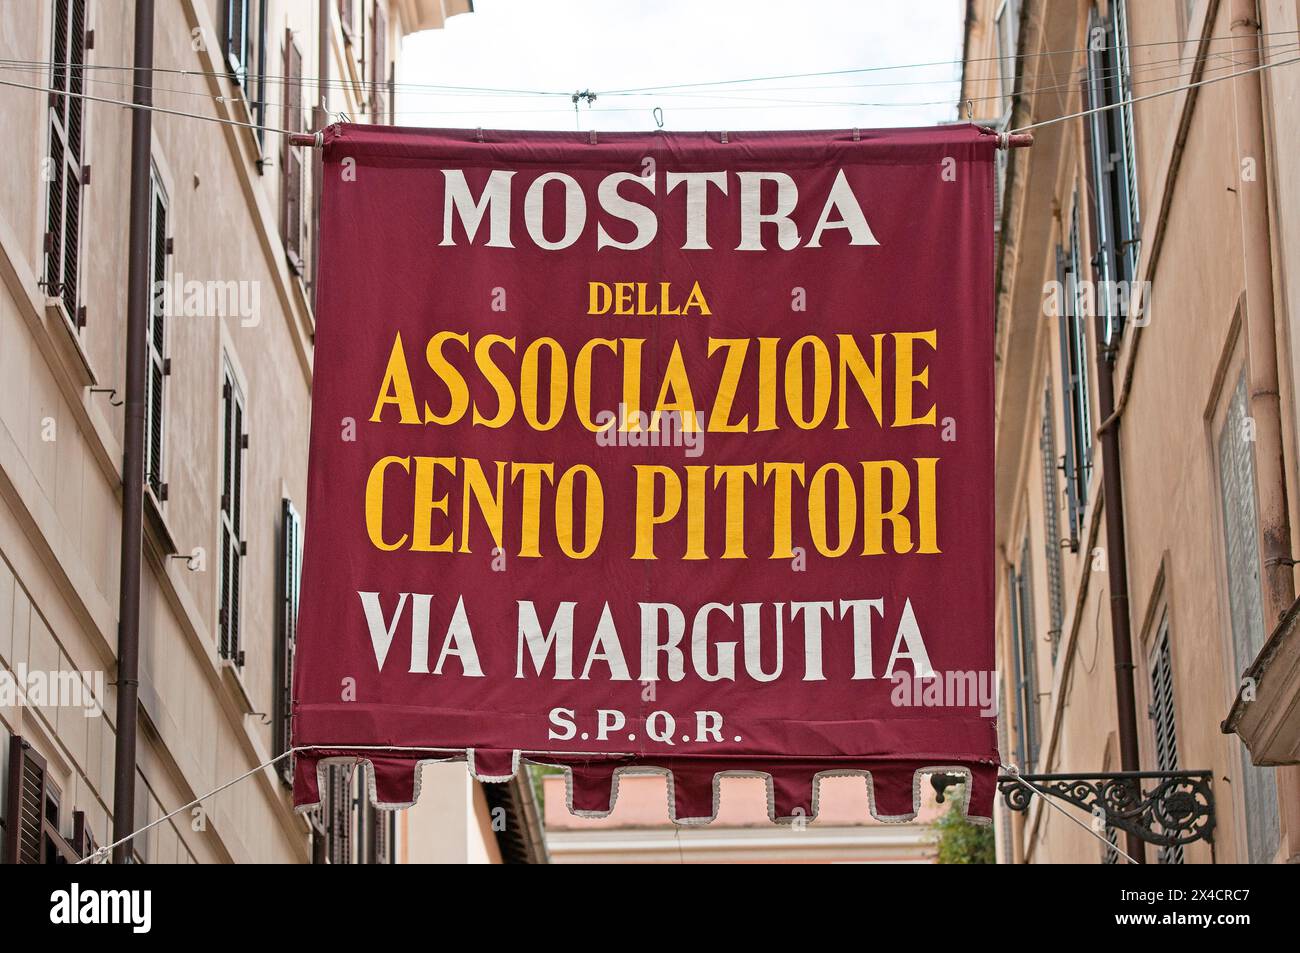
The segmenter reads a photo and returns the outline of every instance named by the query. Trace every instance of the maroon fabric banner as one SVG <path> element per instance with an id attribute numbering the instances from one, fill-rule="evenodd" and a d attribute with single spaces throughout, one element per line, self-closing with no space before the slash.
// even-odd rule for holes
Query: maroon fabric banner
<path id="1" fill-rule="evenodd" d="M 969 125 L 929 129 L 709 134 L 512 133 L 336 126 L 326 131 L 310 470 L 293 720 L 298 806 L 319 801 L 319 768 L 336 758 L 369 762 L 381 806 L 414 802 L 416 762 L 466 758 L 479 778 L 503 780 L 525 759 L 569 767 L 572 810 L 609 811 L 620 771 L 668 770 L 676 820 L 712 818 L 719 772 L 769 774 L 773 818 L 815 816 L 817 775 L 859 773 L 869 778 L 872 812 L 885 819 L 914 815 L 920 769 L 970 772 L 972 815 L 989 816 L 997 762 L 993 692 L 993 136 Z"/>

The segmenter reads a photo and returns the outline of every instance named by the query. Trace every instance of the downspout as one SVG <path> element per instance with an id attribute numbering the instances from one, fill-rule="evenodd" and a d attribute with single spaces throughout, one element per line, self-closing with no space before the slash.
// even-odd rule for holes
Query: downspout
<path id="1" fill-rule="evenodd" d="M 328 110 L 331 21 L 331 0 L 319 0 L 318 17 L 318 43 L 316 101 L 313 110 L 313 131 L 323 130 L 329 122 Z M 313 312 L 317 308 L 316 295 L 319 287 L 320 219 L 321 196 L 324 184 L 323 151 L 319 149 L 312 149 L 313 186 L 312 193 L 312 219 L 311 278 L 313 294 Z"/>
<path id="2" fill-rule="evenodd" d="M 1242 324 L 1247 360 L 1249 413 L 1255 424 L 1256 483 L 1265 637 L 1296 601 L 1282 433 L 1268 182 L 1261 73 L 1257 71 L 1233 79 L 1239 160 L 1254 159 L 1254 181 L 1241 180 L 1239 193 L 1246 305 L 1243 310 Z M 1229 30 L 1239 71 L 1260 67 L 1259 19 L 1255 0 L 1232 0 Z M 1300 852 L 1300 769 L 1289 767 L 1277 770 L 1279 809 L 1287 858 Z"/>
<path id="3" fill-rule="evenodd" d="M 1128 583 L 1126 541 L 1119 437 L 1120 423 L 1118 418 L 1100 434 L 1103 469 L 1103 502 L 1106 531 L 1106 548 L 1120 759 L 1121 771 L 1139 771 L 1140 767 Z M 1104 419 L 1114 415 L 1114 371 L 1115 351 L 1098 340 L 1096 351 L 1099 410 Z M 1145 843 L 1133 833 L 1125 832 L 1125 851 L 1140 863 L 1145 863 Z"/>
<path id="4" fill-rule="evenodd" d="M 147 366 L 147 325 L 151 298 L 149 269 L 152 88 L 154 0 L 136 0 L 134 31 L 134 82 L 131 140 L 125 410 L 119 606 L 113 828 L 113 863 L 130 863 L 132 846 L 128 839 L 135 825 L 135 782 L 137 755 L 138 676 L 144 461 L 145 401 Z"/>

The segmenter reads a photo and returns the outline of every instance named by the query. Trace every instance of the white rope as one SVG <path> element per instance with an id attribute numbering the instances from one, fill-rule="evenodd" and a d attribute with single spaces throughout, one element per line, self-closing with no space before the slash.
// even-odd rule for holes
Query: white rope
<path id="1" fill-rule="evenodd" d="M 1107 849 L 1112 850 L 1123 856 L 1133 865 L 1139 862 L 1117 845 L 1098 833 L 1090 826 L 1068 812 L 1054 801 L 1047 793 L 1022 777 L 1015 766 L 1001 765 L 1002 769 L 1018 782 L 1043 799 L 1045 803 L 1082 828 L 1102 843 Z"/>
<path id="2" fill-rule="evenodd" d="M 96 863 L 116 847 L 124 843 L 181 813 L 199 804 L 204 800 L 217 794 L 287 757 L 297 751 L 305 749 L 291 748 L 286 751 L 199 797 L 118 840 L 104 846 L 77 861 L 76 864 Z"/>
<path id="3" fill-rule="evenodd" d="M 79 98 L 85 100 L 120 106 L 126 108 L 200 119 L 207 121 L 289 135 L 302 134 L 302 131 L 292 131 L 270 126 L 213 116 L 209 116 L 151 105 L 145 105 L 119 100 L 45 87 L 0 80 L 0 86 L 5 86 Z"/>
<path id="4" fill-rule="evenodd" d="M 1020 133 L 1142 102 L 1175 93 L 1259 72 L 1279 66 L 1288 65 L 1300 62 L 1300 56 L 1271 63 L 1261 64 L 1255 67 L 1178 86 L 1165 90 L 1119 101 L 1115 103 L 1080 111 L 1075 113 L 1033 123 L 1011 130 L 1010 133 Z"/>

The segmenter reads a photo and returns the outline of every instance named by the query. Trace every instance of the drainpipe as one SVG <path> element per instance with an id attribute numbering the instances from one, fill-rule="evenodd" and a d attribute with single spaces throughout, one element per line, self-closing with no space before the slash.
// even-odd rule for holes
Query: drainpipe
<path id="1" fill-rule="evenodd" d="M 332 32 L 331 15 L 331 0 L 319 0 L 318 19 L 318 40 L 316 101 L 312 114 L 312 131 L 323 130 L 329 121 L 327 108 L 329 89 L 330 41 Z M 323 151 L 319 149 L 311 149 L 313 168 L 312 209 L 311 280 L 313 292 L 317 292 L 319 288 L 319 254 L 320 248 L 319 229 L 321 197 L 324 183 L 323 160 Z M 318 307 L 313 294 L 313 308 Z"/>
<path id="2" fill-rule="evenodd" d="M 1265 637 L 1296 600 L 1282 436 L 1274 290 L 1272 268 L 1266 152 L 1261 74 L 1257 72 L 1238 76 L 1233 80 L 1239 160 L 1254 159 L 1255 180 L 1240 182 L 1238 190 L 1246 297 L 1242 323 L 1247 359 L 1249 413 L 1254 422 L 1260 561 L 1262 572 Z M 1232 0 L 1230 30 L 1237 70 L 1245 71 L 1260 66 L 1259 23 L 1255 0 Z M 1300 770 L 1293 767 L 1278 770 L 1277 777 L 1284 838 L 1290 842 L 1286 856 L 1296 855 L 1300 841 Z"/>
<path id="3" fill-rule="evenodd" d="M 144 459 L 145 399 L 147 364 L 147 324 L 151 297 L 149 268 L 152 87 L 154 0 L 136 0 L 134 32 L 134 82 L 131 146 L 125 406 L 118 643 L 113 828 L 113 841 L 120 841 L 132 834 L 135 822 L 135 788 L 138 702 L 138 674 Z M 130 863 L 132 846 L 128 840 L 113 848 L 113 863 Z"/>
<path id="4" fill-rule="evenodd" d="M 1120 766 L 1122 771 L 1139 771 L 1140 767 L 1128 585 L 1126 541 L 1119 437 L 1120 421 L 1115 419 L 1099 433 L 1102 455 L 1103 501 L 1107 543 L 1106 550 L 1119 742 Z M 1114 370 L 1115 350 L 1106 346 L 1099 339 L 1096 353 L 1099 410 L 1104 421 L 1114 414 Z M 1137 835 L 1125 832 L 1125 851 L 1140 863 L 1145 863 L 1145 844 Z"/>

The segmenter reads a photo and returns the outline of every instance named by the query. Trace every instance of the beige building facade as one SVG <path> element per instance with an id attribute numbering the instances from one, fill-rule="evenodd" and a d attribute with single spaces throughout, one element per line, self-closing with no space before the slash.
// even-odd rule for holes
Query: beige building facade
<path id="1" fill-rule="evenodd" d="M 422 804 L 397 816 L 368 808 L 354 772 L 336 771 L 325 808 L 316 818 L 293 813 L 284 764 L 254 770 L 285 750 L 312 379 L 316 175 L 311 150 L 289 150 L 279 129 L 311 131 L 344 114 L 353 121 L 392 122 L 394 62 L 403 36 L 469 10 L 468 0 L 181 0 L 155 4 L 150 268 L 158 298 L 149 329 L 136 816 L 141 827 L 248 771 L 253 776 L 135 838 L 132 852 L 142 862 L 494 862 L 535 858 L 504 828 L 530 811 L 526 788 L 485 791 L 459 764 L 425 768 Z M 0 767 L 3 859 L 20 862 L 68 861 L 110 841 L 113 797 L 122 469 L 131 110 L 134 3 L 129 0 L 0 1 L 0 109 L 7 153 L 0 176 Z"/>
<path id="2" fill-rule="evenodd" d="M 1300 74 L 1295 0 L 969 0 L 961 110 L 1002 129 L 1033 127 L 1034 146 L 1005 153 L 999 167 L 996 352 L 998 623 L 1003 759 L 1023 772 L 1088 775 L 1125 770 L 1209 772 L 1214 800 L 1214 837 L 1174 849 L 1142 847 L 1146 862 L 1285 862 L 1300 859 L 1300 742 L 1294 560 L 1300 541 L 1296 383 L 1300 376 Z M 1026 813 L 998 809 L 1000 862 L 1124 862 L 1115 852 L 1036 798 Z M 1099 823 L 1094 829 L 1123 847 L 1127 841 Z M 1133 685 L 1132 716 L 1125 718 L 1125 683 Z"/>

